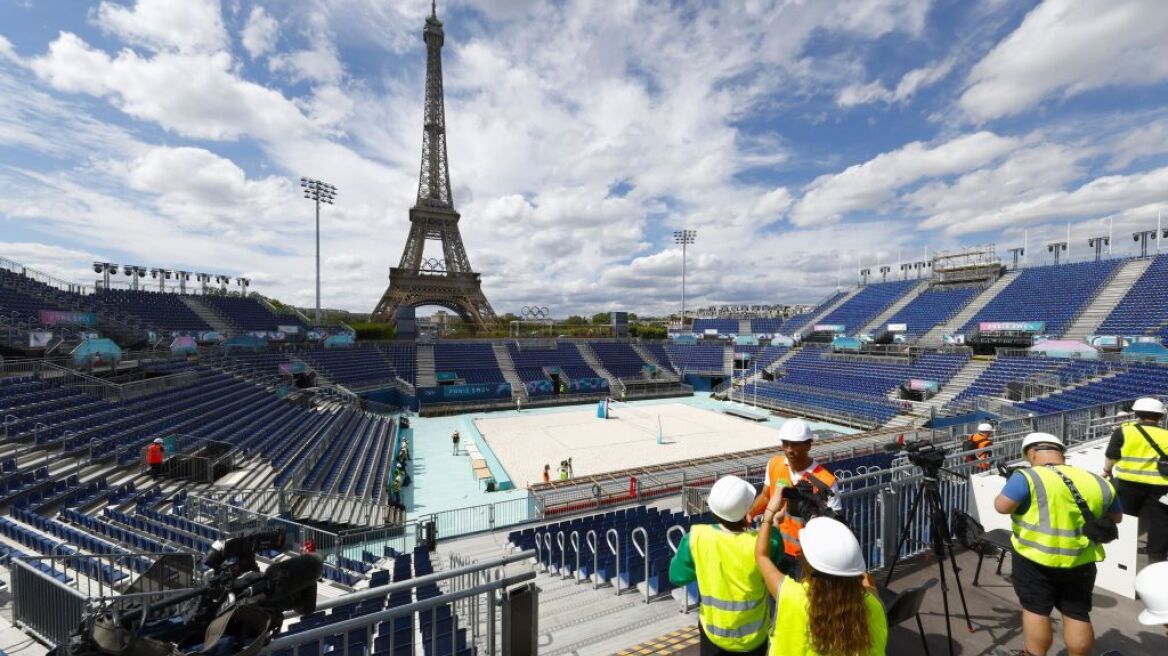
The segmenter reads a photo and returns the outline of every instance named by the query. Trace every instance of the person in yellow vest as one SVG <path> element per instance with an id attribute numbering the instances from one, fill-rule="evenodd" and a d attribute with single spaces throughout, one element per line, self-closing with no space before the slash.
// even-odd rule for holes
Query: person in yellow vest
<path id="1" fill-rule="evenodd" d="M 1123 423 L 1114 430 L 1105 453 L 1104 476 L 1112 477 L 1125 513 L 1138 518 L 1142 529 L 1147 531 L 1147 551 L 1150 563 L 1168 561 L 1168 467 L 1168 431 L 1160 427 L 1165 411 L 1163 403 L 1153 398 L 1140 398 L 1132 405 L 1135 422 Z"/>
<path id="2" fill-rule="evenodd" d="M 775 497 L 768 503 L 758 534 L 755 553 L 756 563 L 770 593 L 775 599 L 775 619 L 769 641 L 769 656 L 882 656 L 886 653 L 888 630 L 887 617 L 863 558 L 861 548 L 854 534 L 838 520 L 825 517 L 812 518 L 801 530 L 802 559 L 801 578 L 785 576 L 771 561 L 768 554 L 770 527 L 782 523 L 781 499 Z"/>
<path id="3" fill-rule="evenodd" d="M 1082 499 L 1094 519 L 1106 516 L 1116 522 L 1122 521 L 1122 509 L 1116 492 L 1107 480 L 1091 472 L 1065 464 L 1064 445 L 1058 437 L 1044 433 L 1030 433 L 1022 441 L 1022 454 L 1031 466 L 1015 470 L 994 502 L 996 512 L 1011 515 L 1013 537 L 1012 580 L 1022 611 L 1022 622 L 1026 653 L 1033 656 L 1044 656 L 1053 644 L 1053 632 L 1050 614 L 1057 607 L 1063 619 L 1063 636 L 1069 656 L 1084 656 L 1090 652 L 1095 638 L 1090 618 L 1097 563 L 1105 558 L 1103 546 L 1084 535 L 1085 516 L 1075 495 Z"/>
<path id="4" fill-rule="evenodd" d="M 842 511 L 836 478 L 829 470 L 815 461 L 810 454 L 814 434 L 805 421 L 795 418 L 787 421 L 780 427 L 779 435 L 784 455 L 772 457 L 767 465 L 765 482 L 751 509 L 750 518 L 757 517 L 772 499 L 779 496 L 783 487 L 800 485 L 822 497 L 826 497 L 825 505 L 837 514 Z M 785 557 L 778 565 L 785 574 L 798 574 L 792 570 L 798 566 L 800 553 L 799 533 L 807 518 L 784 513 L 783 524 L 778 527 L 784 546 Z"/>
<path id="5" fill-rule="evenodd" d="M 684 586 L 696 581 L 700 592 L 699 631 L 699 653 L 703 656 L 722 654 L 740 654 L 765 655 L 770 616 L 767 600 L 767 588 L 755 563 L 756 535 L 748 526 L 746 514 L 755 497 L 754 487 L 737 476 L 726 476 L 719 479 L 711 489 L 707 503 L 718 522 L 711 524 L 695 524 L 681 541 L 669 567 L 669 578 L 674 585 Z M 768 554 L 773 559 L 782 558 L 782 545 L 777 539 L 769 542 Z"/>

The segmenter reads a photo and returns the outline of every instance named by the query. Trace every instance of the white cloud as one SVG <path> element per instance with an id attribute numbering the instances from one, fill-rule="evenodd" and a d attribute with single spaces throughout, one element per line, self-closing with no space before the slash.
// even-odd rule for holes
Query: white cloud
<path id="1" fill-rule="evenodd" d="M 262 6 L 257 6 L 252 8 L 241 36 L 241 42 L 250 57 L 254 59 L 261 57 L 272 51 L 276 44 L 279 28 L 278 22 L 266 12 Z"/>
<path id="2" fill-rule="evenodd" d="M 1121 137 L 1113 147 L 1114 153 L 1109 166 L 1114 169 L 1122 169 L 1143 158 L 1168 153 L 1168 119 L 1161 119 L 1137 127 Z"/>
<path id="3" fill-rule="evenodd" d="M 18 56 L 16 54 L 10 41 L 2 35 L 0 35 L 0 60 L 6 60 L 10 62 L 17 63 L 20 61 Z"/>
<path id="4" fill-rule="evenodd" d="M 972 120 L 981 121 L 1017 114 L 1052 96 L 1069 97 L 1104 87 L 1149 85 L 1168 79 L 1168 4 L 1159 0 L 1131 0 L 1124 2 L 1109 0 L 1048 0 L 1029 13 L 1018 28 L 1000 43 L 971 70 L 959 105 Z"/>
<path id="5" fill-rule="evenodd" d="M 228 42 L 220 11 L 220 0 L 137 0 L 132 8 L 104 0 L 94 13 L 95 20 L 102 29 L 132 44 L 144 46 L 156 50 L 176 50 L 182 52 L 210 52 L 226 48 Z"/>
<path id="6" fill-rule="evenodd" d="M 879 81 L 861 85 L 850 85 L 841 90 L 837 96 L 837 104 L 843 108 L 879 102 L 891 104 L 902 103 L 912 99 L 917 92 L 944 79 L 953 68 L 954 61 L 951 57 L 935 64 L 911 70 L 903 76 L 894 89 L 885 88 Z"/>
<path id="7" fill-rule="evenodd" d="M 963 136 L 932 146 L 919 142 L 909 143 L 894 151 L 881 154 L 861 164 L 853 165 L 840 173 L 821 176 L 811 183 L 791 212 L 791 222 L 799 227 L 839 221 L 848 212 L 883 209 L 899 189 L 924 179 L 961 173 L 986 165 L 1019 146 L 1019 140 L 984 131 Z"/>

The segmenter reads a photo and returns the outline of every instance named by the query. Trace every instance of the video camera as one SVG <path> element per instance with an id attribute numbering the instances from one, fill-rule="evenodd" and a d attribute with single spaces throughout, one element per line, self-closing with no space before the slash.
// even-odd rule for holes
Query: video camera
<path id="1" fill-rule="evenodd" d="M 888 452 L 900 452 L 905 454 L 910 462 L 922 469 L 927 477 L 936 477 L 944 464 L 947 453 L 944 449 L 931 442 L 916 440 L 917 441 L 893 442 L 885 445 L 884 450 Z"/>
<path id="2" fill-rule="evenodd" d="M 202 563 L 207 569 L 203 584 L 167 596 L 163 593 L 128 594 L 105 607 L 94 610 L 84 617 L 68 643 L 52 650 L 49 656 L 135 656 L 146 654 L 162 656 L 211 651 L 224 656 L 252 651 L 266 644 L 282 625 L 284 612 L 312 613 L 316 605 L 316 584 L 322 573 L 323 559 L 317 554 L 299 555 L 271 565 L 261 574 L 256 559 L 257 552 L 282 549 L 285 543 L 284 530 L 250 531 L 214 544 Z M 163 564 L 164 556 L 150 570 Z M 151 577 L 149 569 L 141 578 Z"/>
<path id="3" fill-rule="evenodd" d="M 805 479 L 793 486 L 786 486 L 781 488 L 781 497 L 787 502 L 787 513 L 794 517 L 807 521 L 814 517 L 822 517 L 837 518 L 835 511 L 828 507 L 828 501 L 835 493 L 827 486 L 817 487 Z"/>

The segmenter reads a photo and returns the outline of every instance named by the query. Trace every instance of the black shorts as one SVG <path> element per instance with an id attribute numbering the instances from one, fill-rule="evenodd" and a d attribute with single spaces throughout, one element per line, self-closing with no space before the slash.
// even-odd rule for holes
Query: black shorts
<path id="1" fill-rule="evenodd" d="M 1094 589 L 1097 570 L 1095 562 L 1069 569 L 1045 567 L 1013 552 L 1012 557 L 1012 582 L 1021 606 L 1026 610 L 1039 615 L 1049 616 L 1053 608 L 1057 608 L 1064 617 L 1086 622 L 1090 621 L 1090 613 L 1092 609 L 1092 594 Z"/>

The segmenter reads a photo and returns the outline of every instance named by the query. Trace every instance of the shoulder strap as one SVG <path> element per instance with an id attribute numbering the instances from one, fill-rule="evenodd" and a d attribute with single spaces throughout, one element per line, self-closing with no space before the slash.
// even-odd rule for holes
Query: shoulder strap
<path id="1" fill-rule="evenodd" d="M 1094 513 L 1090 509 L 1088 505 L 1082 497 L 1077 489 L 1072 482 L 1067 476 L 1052 465 L 1047 468 L 1060 477 L 1069 489 L 1080 511 L 1083 515 L 1085 520 L 1095 519 Z"/>
<path id="2" fill-rule="evenodd" d="M 1159 456 L 1162 459 L 1168 459 L 1168 454 L 1165 453 L 1151 437 L 1144 428 L 1143 426 L 1137 423 L 1138 424 L 1134 424 L 1135 427 Z"/>

